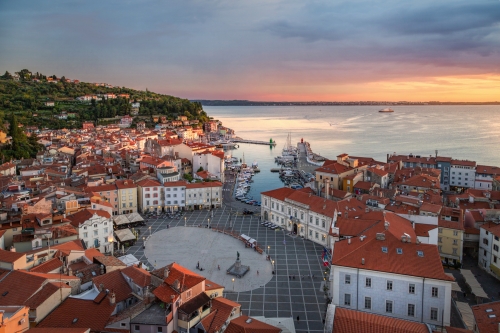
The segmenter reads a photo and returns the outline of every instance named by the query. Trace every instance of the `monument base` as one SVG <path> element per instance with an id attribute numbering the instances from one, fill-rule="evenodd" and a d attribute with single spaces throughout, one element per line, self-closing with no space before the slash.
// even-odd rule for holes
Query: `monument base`
<path id="1" fill-rule="evenodd" d="M 241 265 L 241 261 L 239 259 L 239 255 L 238 258 L 234 264 L 226 271 L 227 273 L 228 274 L 233 275 L 239 278 L 243 277 L 250 269 L 250 267 L 249 266 Z"/>

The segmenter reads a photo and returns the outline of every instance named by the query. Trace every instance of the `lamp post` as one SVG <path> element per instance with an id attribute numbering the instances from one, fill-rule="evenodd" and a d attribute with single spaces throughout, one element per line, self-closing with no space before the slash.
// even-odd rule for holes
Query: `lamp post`
<path id="1" fill-rule="evenodd" d="M 143 249 L 145 249 L 145 236 L 142 237 L 143 241 Z"/>
<path id="2" fill-rule="evenodd" d="M 273 272 L 276 273 L 275 260 L 272 260 L 272 264 Z"/>
<path id="3" fill-rule="evenodd" d="M 268 255 L 270 255 L 270 246 L 266 247 L 268 248 Z"/>
<path id="4" fill-rule="evenodd" d="M 184 220 L 185 218 L 185 225 L 184 225 L 186 228 L 187 224 L 187 218 L 185 215 Z"/>
<path id="5" fill-rule="evenodd" d="M 150 238 L 151 236 L 151 231 L 152 233 L 151 228 L 151 226 L 148 227 L 150 228 L 148 228 L 150 232 Z"/>
<path id="6" fill-rule="evenodd" d="M 210 218 L 208 218 L 208 228 L 210 228 Z"/>
<path id="7" fill-rule="evenodd" d="M 234 290 L 234 283 L 235 279 L 233 277 L 232 279 L 233 287 L 233 292 Z"/>

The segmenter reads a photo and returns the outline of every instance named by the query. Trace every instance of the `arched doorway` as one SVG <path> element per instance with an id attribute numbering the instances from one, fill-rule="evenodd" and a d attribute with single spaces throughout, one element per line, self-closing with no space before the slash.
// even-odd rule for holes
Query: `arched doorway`
<path id="1" fill-rule="evenodd" d="M 296 234 L 298 233 L 298 228 L 297 223 L 294 223 L 293 226 L 293 233 Z"/>

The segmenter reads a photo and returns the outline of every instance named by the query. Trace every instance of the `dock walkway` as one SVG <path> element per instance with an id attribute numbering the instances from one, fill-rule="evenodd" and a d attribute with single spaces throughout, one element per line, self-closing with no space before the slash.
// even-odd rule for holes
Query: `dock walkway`
<path id="1" fill-rule="evenodd" d="M 276 146 L 276 142 L 274 141 L 268 141 L 270 142 L 264 141 L 253 140 L 237 139 L 232 139 L 232 142 L 239 143 L 257 144 L 261 145 L 265 145 Z"/>

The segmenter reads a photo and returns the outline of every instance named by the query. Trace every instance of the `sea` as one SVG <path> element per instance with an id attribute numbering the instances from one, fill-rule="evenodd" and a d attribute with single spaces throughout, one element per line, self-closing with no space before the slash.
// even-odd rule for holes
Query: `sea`
<path id="1" fill-rule="evenodd" d="M 371 157 L 379 161 L 385 162 L 388 154 L 412 154 L 424 156 L 435 155 L 437 150 L 439 155 L 457 159 L 472 160 L 485 165 L 500 166 L 500 106 L 442 106 L 421 105 L 417 106 L 392 106 L 394 113 L 378 113 L 383 106 L 203 106 L 208 115 L 222 122 L 224 126 L 234 129 L 238 137 L 249 140 L 276 141 L 277 145 L 273 148 L 266 145 L 240 144 L 238 149 L 228 151 L 232 156 L 245 159 L 246 164 L 257 162 L 261 171 L 253 177 L 254 181 L 248 195 L 258 200 L 260 193 L 284 186 L 276 173 L 271 173 L 270 169 L 277 166 L 274 162 L 274 158 L 280 155 L 289 133 L 294 145 L 302 139 L 310 143 L 313 152 L 330 159 L 335 159 L 337 155 L 344 153 L 354 156 Z"/>

